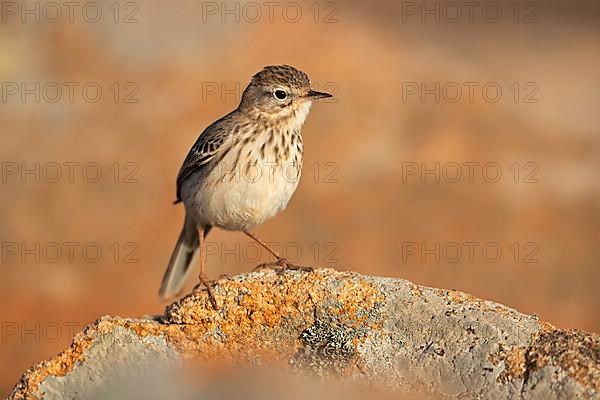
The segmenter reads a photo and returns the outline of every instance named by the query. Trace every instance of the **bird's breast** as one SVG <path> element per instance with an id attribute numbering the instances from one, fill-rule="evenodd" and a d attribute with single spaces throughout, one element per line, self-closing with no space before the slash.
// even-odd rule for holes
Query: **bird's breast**
<path id="1" fill-rule="evenodd" d="M 227 153 L 202 181 L 193 201 L 193 207 L 199 218 L 206 224 L 210 224 L 229 230 L 249 230 L 271 218 L 286 208 L 298 185 L 301 175 L 303 156 L 303 145 L 299 130 L 282 130 L 268 129 L 263 132 L 238 138 Z"/>

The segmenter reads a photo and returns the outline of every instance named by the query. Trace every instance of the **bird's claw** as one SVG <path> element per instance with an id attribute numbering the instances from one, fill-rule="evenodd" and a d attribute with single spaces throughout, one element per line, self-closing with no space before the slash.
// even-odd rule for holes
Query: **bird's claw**
<path id="1" fill-rule="evenodd" d="M 218 304 L 215 297 L 213 289 L 219 281 L 213 280 L 208 280 L 206 277 L 200 276 L 199 279 L 200 282 L 194 286 L 193 291 L 200 290 L 203 286 L 207 290 L 210 302 L 215 310 L 218 310 Z"/>
<path id="2" fill-rule="evenodd" d="M 277 273 L 281 274 L 288 270 L 291 270 L 307 272 L 314 272 L 314 267 L 305 266 L 294 264 L 290 262 L 285 258 L 279 258 L 275 261 L 261 264 L 255 267 L 252 271 L 258 271 L 263 269 L 267 269 L 267 268 L 275 270 Z"/>

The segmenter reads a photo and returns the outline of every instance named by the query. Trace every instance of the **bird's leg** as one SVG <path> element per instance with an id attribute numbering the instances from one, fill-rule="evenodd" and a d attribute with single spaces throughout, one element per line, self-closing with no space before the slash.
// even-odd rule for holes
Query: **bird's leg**
<path id="1" fill-rule="evenodd" d="M 248 231 L 243 231 L 244 233 L 255 241 L 265 249 L 272 255 L 277 259 L 273 262 L 263 263 L 254 268 L 254 271 L 266 268 L 278 267 L 280 270 L 282 272 L 289 269 L 292 270 L 299 270 L 307 272 L 312 272 L 314 268 L 294 264 L 289 262 L 286 258 L 282 257 L 272 249 L 262 240 L 252 233 Z"/>
<path id="2" fill-rule="evenodd" d="M 209 281 L 206 275 L 205 270 L 205 259 L 203 250 L 205 233 L 204 229 L 200 229 L 199 234 L 200 269 L 199 280 L 200 282 L 194 287 L 194 291 L 195 290 L 202 286 L 206 287 L 208 292 L 209 298 L 215 310 L 218 310 L 217 302 L 212 289 L 213 282 Z"/>
<path id="3" fill-rule="evenodd" d="M 284 259 L 280 256 L 273 250 L 262 240 L 252 233 L 248 231 L 243 231 L 244 233 L 255 241 L 265 249 L 276 258 L 279 260 L 280 259 Z"/>

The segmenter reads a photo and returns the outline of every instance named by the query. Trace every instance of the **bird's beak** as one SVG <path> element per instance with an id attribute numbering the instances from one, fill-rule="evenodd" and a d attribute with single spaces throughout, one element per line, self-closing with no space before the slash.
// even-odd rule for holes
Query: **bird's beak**
<path id="1" fill-rule="evenodd" d="M 334 97 L 332 96 L 334 95 L 327 93 L 322 92 L 311 90 L 303 97 L 306 97 L 312 100 L 313 99 L 318 99 Z"/>

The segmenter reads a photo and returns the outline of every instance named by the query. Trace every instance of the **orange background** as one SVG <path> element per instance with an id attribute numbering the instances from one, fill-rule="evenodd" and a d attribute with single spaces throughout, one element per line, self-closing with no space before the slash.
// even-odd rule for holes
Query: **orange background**
<path id="1" fill-rule="evenodd" d="M 439 2 L 440 23 L 431 15 L 404 9 L 409 2 L 296 2 L 302 13 L 297 23 L 277 6 L 271 22 L 265 5 L 258 21 L 244 3 L 228 3 L 234 14 L 208 13 L 206 2 L 182 1 L 172 4 L 153 2 L 121 3 L 117 22 L 108 2 L 98 23 L 87 22 L 76 11 L 75 21 L 37 22 L 6 14 L 0 26 L 0 79 L 6 99 L 0 103 L 2 176 L 0 201 L 1 281 L 0 395 L 6 395 L 27 367 L 66 348 L 74 331 L 102 315 L 138 316 L 161 313 L 165 305 L 156 298 L 159 283 L 182 222 L 182 206 L 173 206 L 176 174 L 190 146 L 205 126 L 234 108 L 249 77 L 267 64 L 288 63 L 307 72 L 318 89 L 335 92 L 335 101 L 316 103 L 304 128 L 305 170 L 298 192 L 285 212 L 255 232 L 301 263 L 408 279 L 419 284 L 460 290 L 513 307 L 564 328 L 579 328 L 599 332 L 600 142 L 598 122 L 600 75 L 599 5 L 594 2 L 540 2 L 533 8 L 520 1 L 515 23 L 514 2 L 501 1 L 502 16 L 495 24 L 482 17 L 482 7 L 475 10 L 473 23 L 464 15 L 458 20 Z M 211 249 L 207 266 L 209 277 L 246 272 L 269 257 L 254 258 L 257 249 L 241 234 L 213 231 L 208 238 Z M 34 95 L 9 95 L 5 91 L 22 82 L 47 88 L 37 103 Z M 55 104 L 51 83 L 77 82 L 72 103 L 66 89 Z M 82 86 L 91 83 L 102 88 L 102 97 L 95 103 L 84 97 Z M 439 82 L 439 103 L 433 94 L 408 94 L 411 87 L 434 89 Z M 494 103 L 482 87 L 500 87 L 503 95 Z M 22 170 L 39 165 L 40 183 Z M 470 183 L 466 163 L 479 163 Z M 471 261 L 464 242 L 477 242 Z M 471 102 L 465 82 L 477 83 Z M 68 242 L 76 242 L 72 260 L 67 253 Z M 56 164 L 64 175 L 53 183 Z M 66 163 L 75 163 L 71 183 Z M 453 184 L 457 164 L 463 177 Z M 439 173 L 420 175 L 439 164 Z M 501 248 L 503 254 L 494 262 L 494 248 Z M 56 245 L 65 253 L 54 261 Z M 98 167 L 103 176 L 91 182 Z M 497 168 L 503 175 L 492 184 Z M 97 247 L 103 254 L 92 263 Z M 482 165 L 495 166 L 482 175 Z M 456 86 L 463 94 L 455 103 Z M 126 16 L 139 22 L 124 23 Z"/>

